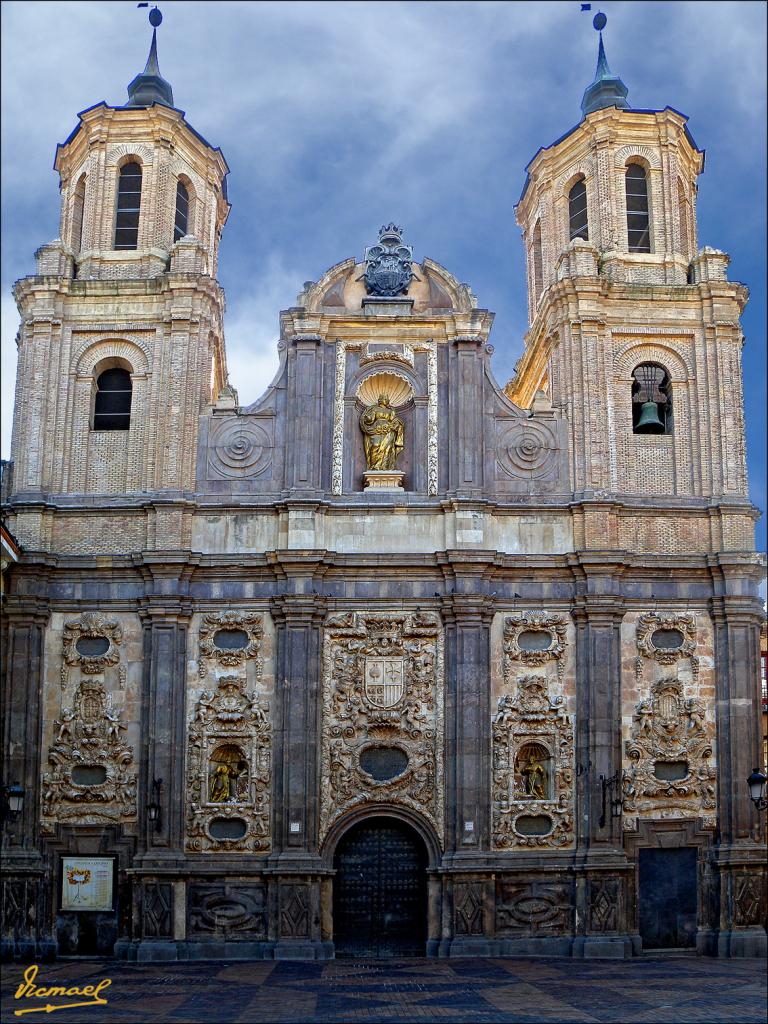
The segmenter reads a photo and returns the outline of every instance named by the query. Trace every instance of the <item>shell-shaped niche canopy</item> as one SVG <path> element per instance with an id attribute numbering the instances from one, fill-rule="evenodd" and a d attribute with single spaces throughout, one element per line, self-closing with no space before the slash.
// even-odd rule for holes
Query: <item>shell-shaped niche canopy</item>
<path id="1" fill-rule="evenodd" d="M 405 378 L 393 372 L 384 371 L 372 374 L 366 377 L 359 386 L 355 396 L 366 406 L 378 404 L 379 396 L 384 395 L 388 396 L 390 405 L 395 408 L 405 405 L 411 399 L 413 392 L 411 386 Z"/>

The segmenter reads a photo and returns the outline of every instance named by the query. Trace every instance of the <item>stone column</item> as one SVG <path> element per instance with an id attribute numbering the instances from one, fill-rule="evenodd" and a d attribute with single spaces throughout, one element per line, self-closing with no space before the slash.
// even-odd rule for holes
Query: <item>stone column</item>
<path id="1" fill-rule="evenodd" d="M 737 957 L 765 956 L 767 947 L 764 923 L 766 898 L 765 839 L 764 812 L 759 812 L 750 800 L 746 779 L 755 767 L 761 768 L 759 672 L 759 635 L 761 616 L 760 602 L 755 598 L 727 595 L 712 600 L 712 615 L 715 631 L 715 660 L 717 728 L 718 806 L 721 838 L 715 854 L 720 875 L 720 930 L 718 938 L 718 955 Z"/>
<path id="2" fill-rule="evenodd" d="M 45 633 L 50 612 L 46 601 L 37 597 L 13 596 L 6 599 L 4 611 L 7 625 L 2 694 L 0 698 L 3 727 L 3 785 L 20 784 L 24 790 L 24 802 L 20 815 L 3 821 L 2 870 L 2 959 L 50 959 L 56 950 L 51 934 L 50 903 L 52 893 L 39 848 L 40 835 L 39 824 Z"/>
<path id="3" fill-rule="evenodd" d="M 490 708 L 490 627 L 493 614 L 493 601 L 481 595 L 454 595 L 444 601 L 445 652 L 446 851 L 452 851 L 452 859 L 474 858 L 479 851 L 489 850 L 490 838 L 491 713 Z"/>

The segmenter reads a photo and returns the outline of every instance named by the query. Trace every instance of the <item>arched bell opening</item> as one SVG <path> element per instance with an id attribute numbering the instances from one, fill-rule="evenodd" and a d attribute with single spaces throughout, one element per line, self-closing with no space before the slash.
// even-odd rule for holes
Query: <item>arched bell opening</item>
<path id="1" fill-rule="evenodd" d="M 632 414 L 633 434 L 668 434 L 672 432 L 672 400 L 669 375 L 662 365 L 648 362 L 636 366 L 632 374 Z"/>

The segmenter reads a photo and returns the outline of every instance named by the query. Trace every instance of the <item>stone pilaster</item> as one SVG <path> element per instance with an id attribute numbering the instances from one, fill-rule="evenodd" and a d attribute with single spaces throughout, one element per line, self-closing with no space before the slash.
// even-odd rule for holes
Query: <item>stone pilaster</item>
<path id="1" fill-rule="evenodd" d="M 169 577 L 156 579 L 152 589 L 156 592 L 143 599 L 139 610 L 144 630 L 144 662 L 142 708 L 142 749 L 140 782 L 139 827 L 145 852 L 142 859 L 144 866 L 176 860 L 183 855 L 185 815 L 185 785 L 184 766 L 186 707 L 186 671 L 188 626 L 193 610 L 182 579 Z M 160 814 L 158 827 L 148 821 L 147 806 L 158 796 L 153 790 L 153 780 L 162 780 L 159 796 Z"/>
<path id="2" fill-rule="evenodd" d="M 491 600 L 480 595 L 454 595 L 444 602 L 445 643 L 446 815 L 446 851 L 458 857 L 473 855 L 490 847 L 490 756 L 491 752 L 490 671 L 490 629 L 493 613 Z"/>
<path id="3" fill-rule="evenodd" d="M 317 856 L 319 831 L 319 787 L 321 783 L 317 776 L 321 720 L 321 626 L 324 615 L 324 602 L 313 595 L 295 594 L 282 596 L 273 602 L 272 613 L 277 629 L 276 656 L 276 686 L 273 761 L 274 789 L 274 850 L 278 861 L 299 861 Z"/>
<path id="4" fill-rule="evenodd" d="M 746 779 L 755 766 L 760 766 L 759 637 L 761 612 L 759 600 L 733 595 L 715 597 L 711 603 L 715 635 L 718 790 L 720 843 L 715 855 L 720 876 L 720 929 L 718 937 L 718 954 L 722 956 L 765 956 L 767 945 L 765 927 L 766 886 L 764 813 L 757 810 L 750 800 Z"/>
<path id="5" fill-rule="evenodd" d="M 50 886 L 39 850 L 40 760 L 45 632 L 50 612 L 46 601 L 36 597 L 9 596 L 4 603 L 6 622 L 3 683 L 0 699 L 3 725 L 3 785 L 20 784 L 24 790 L 23 809 L 16 818 L 8 817 L 2 822 L 2 959 L 49 959 L 56 949 L 50 935 Z"/>

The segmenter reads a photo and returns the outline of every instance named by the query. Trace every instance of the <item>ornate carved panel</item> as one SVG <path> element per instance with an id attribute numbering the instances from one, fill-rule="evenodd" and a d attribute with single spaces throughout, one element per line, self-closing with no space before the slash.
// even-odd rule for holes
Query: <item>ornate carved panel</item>
<path id="1" fill-rule="evenodd" d="M 764 878 L 756 874 L 734 874 L 733 879 L 734 907 L 734 922 L 737 926 L 744 927 L 756 926 L 764 921 L 762 906 L 765 888 Z"/>
<path id="2" fill-rule="evenodd" d="M 246 679 L 236 675 L 223 675 L 218 679 L 215 691 L 204 690 L 197 702 L 188 735 L 187 784 L 189 799 L 187 822 L 187 848 L 191 851 L 269 851 L 270 842 L 271 727 L 268 702 L 246 691 Z"/>
<path id="3" fill-rule="evenodd" d="M 112 696 L 105 691 L 103 680 L 89 676 L 80 682 L 71 706 L 62 710 L 60 717 L 53 721 L 54 738 L 48 753 L 48 770 L 42 776 L 42 812 L 44 828 L 50 830 L 55 820 L 84 824 L 119 821 L 136 817 L 136 772 L 133 766 L 133 748 L 124 742 L 121 733 L 127 729 L 120 712 L 113 707 Z"/>
<path id="4" fill-rule="evenodd" d="M 697 646 L 696 616 L 688 613 L 659 613 L 655 612 L 640 616 L 638 620 L 636 641 L 638 653 L 636 664 L 636 672 L 638 683 L 642 680 L 644 659 L 666 666 L 674 664 L 683 659 L 689 658 L 694 679 L 698 678 L 699 660 L 695 653 Z"/>
<path id="5" fill-rule="evenodd" d="M 622 892 L 622 880 L 618 878 L 590 878 L 588 882 L 588 898 L 589 916 L 588 929 L 592 932 L 611 932 L 620 929 Z"/>
<path id="6" fill-rule="evenodd" d="M 503 877 L 497 880 L 496 891 L 496 933 L 498 937 L 560 933 L 566 932 L 571 928 L 572 910 L 571 888 L 567 885 L 528 881 Z"/>
<path id="7" fill-rule="evenodd" d="M 280 919 L 280 936 L 286 938 L 309 938 L 310 910 L 310 886 L 305 883 L 281 883 L 279 889 Z"/>
<path id="8" fill-rule="evenodd" d="M 562 683 L 565 665 L 566 635 L 567 627 L 566 620 L 563 616 L 537 612 L 524 612 L 519 614 L 506 616 L 504 620 L 503 645 L 504 655 L 504 680 L 509 681 L 514 669 L 515 662 L 531 667 L 543 666 L 550 662 L 555 662 L 559 682 Z"/>
<path id="9" fill-rule="evenodd" d="M 631 738 L 625 742 L 625 752 L 629 765 L 623 776 L 623 805 L 625 813 L 625 828 L 630 831 L 636 828 L 636 814 L 649 811 L 654 817 L 663 818 L 700 815 L 714 819 L 716 804 L 716 771 L 713 761 L 713 727 L 707 722 L 704 703 L 696 698 L 685 698 L 682 681 L 673 676 L 658 680 L 653 686 L 649 697 L 639 702 L 634 715 Z"/>
<path id="10" fill-rule="evenodd" d="M 123 640 L 123 631 L 116 621 L 106 619 L 104 615 L 97 611 L 86 611 L 77 619 L 65 622 L 62 643 L 63 664 L 61 670 L 61 685 L 64 690 L 69 682 L 69 667 L 77 667 L 84 675 L 102 675 L 106 669 L 112 666 L 118 666 L 118 679 L 121 690 L 125 685 L 125 667 L 120 664 L 120 646 Z"/>
<path id="11" fill-rule="evenodd" d="M 443 638 L 437 615 L 417 612 L 351 612 L 329 616 L 326 620 L 323 659 L 323 710 L 322 777 L 326 782 L 321 791 L 321 840 L 337 815 L 359 804 L 381 801 L 401 803 L 427 816 L 440 836 L 443 829 L 442 763 L 443 733 Z"/>
<path id="12" fill-rule="evenodd" d="M 499 698 L 492 726 L 493 746 L 492 839 L 494 848 L 565 846 L 574 840 L 573 810 L 573 769 L 574 761 L 573 728 L 562 696 L 550 697 L 547 679 L 540 675 L 523 675 L 516 680 L 514 694 L 506 694 Z"/>
<path id="13" fill-rule="evenodd" d="M 454 935 L 471 936 L 479 936 L 484 934 L 483 923 L 483 883 L 479 881 L 460 882 L 456 881 L 453 888 L 454 922 Z"/>
<path id="14" fill-rule="evenodd" d="M 203 618 L 199 634 L 199 678 L 205 678 L 210 664 L 223 668 L 242 668 L 249 659 L 256 659 L 256 675 L 261 676 L 261 666 L 259 657 L 262 639 L 262 617 L 254 613 L 227 611 L 228 612 L 207 614 Z"/>
<path id="15" fill-rule="evenodd" d="M 267 939 L 267 896 L 266 887 L 263 883 L 242 885 L 192 884 L 187 889 L 187 937 L 191 939 L 262 940 Z"/>
<path id="16" fill-rule="evenodd" d="M 142 933 L 145 938 L 173 938 L 173 885 L 169 883 L 156 883 L 146 882 L 142 889 Z"/>

